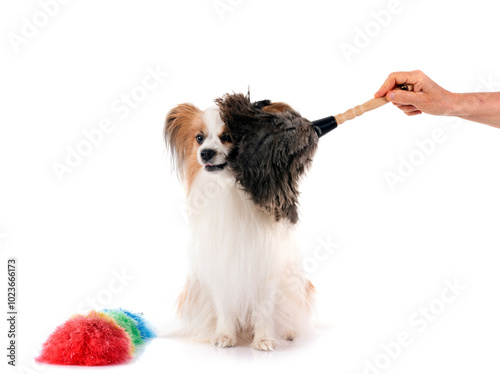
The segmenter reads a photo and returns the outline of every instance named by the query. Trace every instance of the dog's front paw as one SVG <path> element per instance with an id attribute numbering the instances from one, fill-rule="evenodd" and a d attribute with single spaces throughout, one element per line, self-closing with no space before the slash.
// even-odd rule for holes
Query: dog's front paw
<path id="1" fill-rule="evenodd" d="M 216 347 L 221 348 L 226 348 L 233 347 L 236 343 L 236 337 L 227 334 L 223 334 L 215 337 L 213 341 L 213 343 Z"/>
<path id="2" fill-rule="evenodd" d="M 276 346 L 276 340 L 272 338 L 266 337 L 264 338 L 258 338 L 254 339 L 253 343 L 253 347 L 258 350 L 263 351 L 271 351 L 275 350 Z"/>

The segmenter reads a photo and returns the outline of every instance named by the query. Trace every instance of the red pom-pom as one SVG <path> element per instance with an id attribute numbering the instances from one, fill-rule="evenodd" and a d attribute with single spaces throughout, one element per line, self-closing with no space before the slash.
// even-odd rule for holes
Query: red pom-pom
<path id="1" fill-rule="evenodd" d="M 86 315 L 77 315 L 67 321 L 58 327 L 49 337 L 43 346 L 41 355 L 35 360 L 45 363 L 64 365 L 95 366 L 123 363 L 131 358 L 132 348 L 130 337 L 114 320 L 103 313 L 93 311 Z"/>

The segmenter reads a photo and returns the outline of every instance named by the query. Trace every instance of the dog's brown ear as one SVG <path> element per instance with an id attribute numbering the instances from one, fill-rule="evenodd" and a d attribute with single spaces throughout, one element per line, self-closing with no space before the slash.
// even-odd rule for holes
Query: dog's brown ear
<path id="1" fill-rule="evenodd" d="M 180 177 L 182 177 L 183 169 L 186 159 L 192 150 L 197 129 L 202 125 L 202 111 L 191 103 L 185 103 L 177 106 L 167 113 L 164 129 L 164 136 L 167 148 L 170 152 L 172 159 L 173 165 L 176 169 Z"/>
<path id="2" fill-rule="evenodd" d="M 277 103 L 273 103 L 264 107 L 263 108 L 264 111 L 271 113 L 280 113 L 289 110 L 293 110 L 288 104 L 281 102 L 275 102 Z"/>

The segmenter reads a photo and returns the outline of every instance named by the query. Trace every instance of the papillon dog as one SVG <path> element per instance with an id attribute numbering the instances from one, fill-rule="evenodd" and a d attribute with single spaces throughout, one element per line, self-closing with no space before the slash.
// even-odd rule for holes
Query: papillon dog
<path id="1" fill-rule="evenodd" d="M 255 204 L 234 177 L 226 158 L 234 146 L 231 134 L 223 121 L 218 107 L 211 107 L 203 111 L 191 104 L 180 104 L 167 114 L 164 130 L 165 139 L 179 177 L 186 190 L 190 235 L 188 250 L 189 273 L 184 288 L 178 300 L 178 313 L 188 333 L 193 338 L 209 341 L 217 347 L 231 347 L 248 341 L 258 350 L 271 351 L 284 342 L 293 340 L 308 324 L 315 292 L 314 287 L 306 278 L 302 268 L 302 258 L 295 236 L 295 226 L 286 220 L 277 220 L 271 214 Z M 270 113 L 281 110 L 279 106 L 271 106 L 265 109 Z"/>

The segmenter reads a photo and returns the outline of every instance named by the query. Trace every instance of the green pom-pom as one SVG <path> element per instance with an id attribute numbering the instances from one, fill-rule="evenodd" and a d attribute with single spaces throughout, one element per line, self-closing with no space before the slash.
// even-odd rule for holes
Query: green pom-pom
<path id="1" fill-rule="evenodd" d="M 136 346 L 140 345 L 144 342 L 142 338 L 139 330 L 137 327 L 136 321 L 129 317 L 124 313 L 118 310 L 112 309 L 106 309 L 102 311 L 115 320 L 118 325 L 125 329 L 129 336 L 133 345 Z"/>

